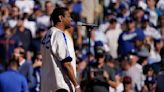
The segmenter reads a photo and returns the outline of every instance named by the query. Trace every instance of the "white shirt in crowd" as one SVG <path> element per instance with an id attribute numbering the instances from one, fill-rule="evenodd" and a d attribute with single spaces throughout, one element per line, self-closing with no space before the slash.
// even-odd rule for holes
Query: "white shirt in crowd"
<path id="1" fill-rule="evenodd" d="M 66 76 L 66 71 L 62 64 L 63 63 L 62 59 L 63 60 L 69 57 L 70 57 L 69 48 L 68 50 L 66 39 L 67 39 L 65 35 L 64 36 L 64 32 L 59 29 L 55 27 L 52 27 L 47 33 L 45 37 L 42 42 L 42 48 L 41 48 L 43 59 L 43 64 L 41 68 L 41 92 L 54 92 L 59 89 L 65 89 L 69 91 L 67 92 L 70 92 L 70 88 L 72 88 L 70 80 L 69 81 L 67 74 Z"/>
<path id="2" fill-rule="evenodd" d="M 146 10 L 147 6 L 147 5 L 144 0 L 139 0 L 138 5 L 140 7 L 144 10 Z"/>
<path id="3" fill-rule="evenodd" d="M 158 18 L 158 16 L 155 10 L 149 10 L 150 16 L 149 20 L 150 22 L 151 23 L 156 26 L 157 26 Z"/>
<path id="4" fill-rule="evenodd" d="M 161 10 L 164 10 L 164 1 L 163 0 L 159 0 L 157 4 L 157 8 Z"/>
<path id="5" fill-rule="evenodd" d="M 36 21 L 38 26 L 42 26 L 42 25 L 46 27 L 49 27 L 50 25 L 50 16 L 46 15 L 43 15 L 38 17 L 37 16 Z"/>
<path id="6" fill-rule="evenodd" d="M 110 49 L 110 54 L 111 54 L 113 58 L 117 58 L 117 54 L 118 44 L 118 40 L 120 33 L 121 35 L 122 30 L 118 28 L 114 29 L 112 29 L 107 31 L 106 35 L 107 41 L 107 43 Z"/>
<path id="7" fill-rule="evenodd" d="M 144 31 L 145 36 L 151 37 L 155 39 L 160 39 L 161 38 L 161 34 L 158 32 L 160 31 L 158 31 L 154 28 L 149 26 L 148 25 Z"/>
<path id="8" fill-rule="evenodd" d="M 123 83 L 121 83 L 115 88 L 109 87 L 109 92 L 123 92 L 124 88 Z"/>
<path id="9" fill-rule="evenodd" d="M 142 70 L 143 72 L 141 65 L 137 64 L 135 65 L 131 66 L 131 68 L 126 71 L 125 74 L 126 76 L 130 76 L 132 79 L 132 87 L 134 91 L 135 89 L 136 86 L 137 88 L 140 92 L 144 84 L 144 80 L 145 80 Z"/>
<path id="10" fill-rule="evenodd" d="M 15 5 L 16 3 L 16 5 L 20 10 L 21 13 L 31 13 L 31 11 L 34 7 L 34 0 L 16 0 Z"/>
<path id="11" fill-rule="evenodd" d="M 36 26 L 36 22 L 27 20 L 26 18 L 24 21 L 24 24 L 25 28 L 29 29 L 31 31 L 33 39 L 34 38 L 36 37 L 36 28 L 37 30 Z"/>

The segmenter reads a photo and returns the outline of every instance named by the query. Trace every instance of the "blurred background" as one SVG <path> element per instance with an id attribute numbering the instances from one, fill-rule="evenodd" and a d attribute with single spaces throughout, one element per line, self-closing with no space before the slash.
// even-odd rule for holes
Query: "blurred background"
<path id="1" fill-rule="evenodd" d="M 50 16 L 53 10 L 57 7 L 67 7 L 71 13 L 72 21 L 72 27 L 68 29 L 69 33 L 73 40 L 76 55 L 77 69 L 77 75 L 78 81 L 81 86 L 82 92 L 164 92 L 164 88 L 161 86 L 164 82 L 164 12 L 164 0 L 0 0 L 0 72 L 2 73 L 8 70 L 8 64 L 12 58 L 16 58 L 19 63 L 18 71 L 27 79 L 28 87 L 31 92 L 40 92 L 40 68 L 42 64 L 42 57 L 40 51 L 41 40 L 52 25 L 50 21 Z M 94 28 L 90 32 L 90 47 L 89 44 L 89 40 L 88 31 L 86 27 L 78 25 L 78 22 L 82 22 L 86 23 L 95 24 L 99 26 Z M 24 61 L 26 64 L 24 65 Z"/>

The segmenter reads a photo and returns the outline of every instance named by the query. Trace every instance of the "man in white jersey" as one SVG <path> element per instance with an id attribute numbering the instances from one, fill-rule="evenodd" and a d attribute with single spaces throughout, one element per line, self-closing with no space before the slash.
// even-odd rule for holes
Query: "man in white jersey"
<path id="1" fill-rule="evenodd" d="M 69 13 L 67 8 L 56 8 L 51 15 L 51 18 L 50 18 L 53 23 L 53 27 L 49 30 L 42 41 L 42 50 L 43 60 L 43 64 L 41 68 L 41 92 L 73 92 L 73 90 L 75 87 L 75 92 L 82 92 L 80 91 L 80 87 L 78 84 L 75 76 L 75 72 L 71 63 L 72 59 L 67 44 L 67 39 L 65 33 L 64 35 L 64 30 L 68 28 L 70 28 L 71 20 L 70 13 Z M 71 82 L 74 86 L 74 88 L 71 86 Z"/>

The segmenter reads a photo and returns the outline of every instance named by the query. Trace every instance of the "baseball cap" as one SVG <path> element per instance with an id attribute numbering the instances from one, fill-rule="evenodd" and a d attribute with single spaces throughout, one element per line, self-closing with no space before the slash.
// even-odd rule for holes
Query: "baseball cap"
<path id="1" fill-rule="evenodd" d="M 148 57 L 150 54 L 148 49 L 146 48 L 141 48 L 140 52 L 139 50 L 138 52 L 138 56 L 141 57 Z"/>
<path id="2" fill-rule="evenodd" d="M 137 51 L 133 49 L 134 50 L 132 50 L 127 54 L 130 55 L 138 56 Z"/>
<path id="3" fill-rule="evenodd" d="M 125 22 L 127 23 L 131 23 L 135 21 L 134 18 L 130 17 L 128 17 Z"/>
<path id="4" fill-rule="evenodd" d="M 164 43 L 164 40 L 160 39 L 154 39 L 154 42 L 157 43 Z"/>
<path id="5" fill-rule="evenodd" d="M 144 15 L 143 17 L 142 15 L 141 22 L 148 22 L 149 20 L 149 16 L 148 15 Z"/>
<path id="6" fill-rule="evenodd" d="M 123 79 L 123 83 L 126 84 L 131 84 L 132 82 L 132 78 L 128 76 L 125 76 Z"/>

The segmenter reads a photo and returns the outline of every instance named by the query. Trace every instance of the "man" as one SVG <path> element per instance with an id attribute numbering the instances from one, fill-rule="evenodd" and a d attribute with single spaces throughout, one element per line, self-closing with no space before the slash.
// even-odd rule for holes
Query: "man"
<path id="1" fill-rule="evenodd" d="M 13 34 L 13 30 L 9 27 L 10 26 L 6 24 L 5 26 L 4 24 L 4 32 L 1 36 L 0 34 L 0 58 L 1 62 L 6 69 L 6 65 L 12 55 L 14 48 L 18 46 L 20 41 L 19 41 L 18 37 Z"/>
<path id="2" fill-rule="evenodd" d="M 121 56 L 127 56 L 129 52 L 134 51 L 132 50 L 136 50 L 136 49 L 134 45 L 136 44 L 134 44 L 137 38 L 138 39 L 142 41 L 145 39 L 145 36 L 142 30 L 141 29 L 136 27 L 135 20 L 131 17 L 129 18 L 127 18 L 127 20 L 125 22 L 127 26 L 127 27 L 126 31 L 123 31 L 120 35 L 118 41 L 119 46 L 118 49 L 118 54 Z"/>
<path id="3" fill-rule="evenodd" d="M 132 87 L 134 92 L 138 92 L 139 91 L 140 92 L 141 91 L 144 84 L 143 71 L 142 66 L 141 65 L 137 63 L 139 59 L 139 58 L 136 51 L 131 51 L 133 52 L 129 52 L 128 58 L 129 56 L 129 62 L 125 64 L 128 64 L 126 65 L 125 66 L 126 70 L 125 71 L 125 76 L 128 76 L 132 78 Z"/>
<path id="4" fill-rule="evenodd" d="M 28 92 L 28 87 L 27 82 L 24 76 L 20 74 L 17 70 L 18 70 L 19 65 L 17 61 L 13 59 L 11 59 L 9 63 L 9 70 L 1 74 L 0 75 L 0 92 Z"/>
<path id="5" fill-rule="evenodd" d="M 17 25 L 15 35 L 19 38 L 22 45 L 25 50 L 26 51 L 30 49 L 30 47 L 32 39 L 32 34 L 30 30 L 26 28 L 25 27 L 24 25 L 25 21 L 23 17 L 19 19 L 17 23 Z"/>
<path id="6" fill-rule="evenodd" d="M 160 32 L 156 29 L 150 26 L 149 19 L 150 19 L 148 15 L 144 15 L 141 19 L 141 29 L 142 29 L 144 33 L 146 38 L 153 39 L 160 39 L 161 37 L 161 36 Z"/>
<path id="7" fill-rule="evenodd" d="M 110 52 L 113 58 L 117 58 L 118 57 L 117 53 L 118 45 L 118 41 L 119 35 L 120 35 L 122 31 L 121 28 L 117 28 L 117 26 L 118 24 L 116 19 L 115 18 L 111 18 L 113 19 L 110 19 L 109 24 L 110 22 L 109 28 L 106 33 L 107 41 L 107 43 L 110 49 Z"/>
<path id="8" fill-rule="evenodd" d="M 108 69 L 109 69 L 107 65 L 105 63 L 105 51 L 103 47 L 99 46 L 95 46 L 95 48 L 96 52 L 95 50 L 96 63 L 90 67 L 90 75 L 91 79 L 90 84 L 91 87 L 86 86 L 89 87 L 87 88 L 88 90 L 86 91 L 89 92 L 109 92 L 109 85 L 104 76 L 103 77 L 103 72 L 107 72 L 107 74 L 109 74 L 108 71 L 109 73 Z M 88 88 L 91 88 L 91 90 L 88 89 Z"/>
<path id="9" fill-rule="evenodd" d="M 35 80 L 33 74 L 33 68 L 31 62 L 28 62 L 26 58 L 25 57 L 25 53 L 24 49 L 20 47 L 19 50 L 18 57 L 19 67 L 18 71 L 23 75 L 24 75 L 25 79 L 26 78 L 30 92 L 35 86 Z"/>
<path id="10" fill-rule="evenodd" d="M 41 92 L 73 92 L 73 87 L 72 89 L 71 83 L 71 81 L 75 88 L 75 90 L 76 92 L 80 92 L 80 86 L 79 86 L 75 77 L 75 72 L 73 71 L 73 67 L 71 64 L 72 59 L 70 56 L 70 54 L 67 45 L 67 40 L 65 35 L 64 32 L 65 29 L 70 28 L 71 18 L 67 8 L 56 8 L 51 15 L 51 18 L 50 18 L 53 23 L 53 27 L 49 30 L 42 41 L 42 50 L 41 48 L 43 59 L 43 63 L 41 69 Z"/>

